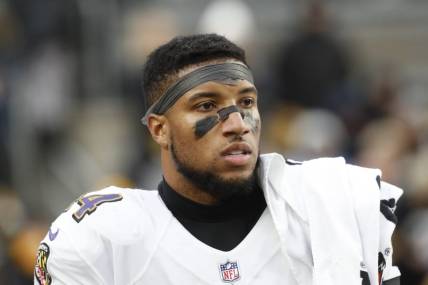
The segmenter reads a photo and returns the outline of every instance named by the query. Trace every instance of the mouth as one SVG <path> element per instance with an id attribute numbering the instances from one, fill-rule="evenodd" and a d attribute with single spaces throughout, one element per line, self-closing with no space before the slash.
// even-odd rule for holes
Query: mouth
<path id="1" fill-rule="evenodd" d="M 233 166 L 244 166 L 250 161 L 252 152 L 251 147 L 246 143 L 235 143 L 224 149 L 221 153 L 221 155 L 225 161 L 229 164 Z"/>

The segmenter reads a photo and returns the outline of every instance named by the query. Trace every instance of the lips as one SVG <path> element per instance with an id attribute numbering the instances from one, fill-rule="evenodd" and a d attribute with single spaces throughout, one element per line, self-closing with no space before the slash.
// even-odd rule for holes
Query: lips
<path id="1" fill-rule="evenodd" d="M 234 155 L 245 154 L 251 154 L 252 152 L 251 148 L 250 147 L 247 143 L 235 143 L 225 148 L 221 153 L 222 156 Z"/>
<path id="2" fill-rule="evenodd" d="M 246 165 L 249 161 L 251 157 L 252 151 L 250 147 L 247 143 L 234 143 L 222 151 L 221 154 L 225 161 L 230 164 L 234 166 L 241 166 Z"/>

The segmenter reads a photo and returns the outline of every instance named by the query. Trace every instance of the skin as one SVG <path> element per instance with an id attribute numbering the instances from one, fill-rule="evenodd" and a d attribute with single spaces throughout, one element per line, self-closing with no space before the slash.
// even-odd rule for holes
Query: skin
<path id="1" fill-rule="evenodd" d="M 237 181 L 249 179 L 254 173 L 259 152 L 260 128 L 260 116 L 257 106 L 257 93 L 253 84 L 245 80 L 239 80 L 234 84 L 223 84 L 215 82 L 207 82 L 196 87 L 184 94 L 164 115 L 151 114 L 148 118 L 148 127 L 153 139 L 159 144 L 161 151 L 161 164 L 165 180 L 173 189 L 185 197 L 201 204 L 214 204 L 218 202 L 218 198 L 198 186 L 178 171 L 171 149 L 172 144 L 176 156 L 181 161 L 185 161 L 187 165 L 199 171 L 213 173 L 225 181 Z M 244 119 L 239 112 L 230 113 L 228 119 L 218 123 L 199 139 L 195 134 L 195 127 L 197 122 L 211 116 L 216 116 L 218 110 L 234 104 L 245 113 Z M 241 165 L 236 165 L 226 160 L 222 154 L 225 149 L 238 143 L 243 143 L 252 150 L 249 159 Z M 190 66 L 179 71 L 179 78 L 202 65 Z M 212 64 L 212 61 L 205 64 Z"/>
<path id="2" fill-rule="evenodd" d="M 238 109 L 235 105 L 231 105 L 222 109 L 217 112 L 217 115 L 211 116 L 209 116 L 196 122 L 194 129 L 195 129 L 195 134 L 197 138 L 199 138 L 203 136 L 209 131 L 217 124 L 222 121 L 228 119 L 229 114 L 233 112 L 240 112 L 241 116 L 244 116 L 243 112 Z"/>

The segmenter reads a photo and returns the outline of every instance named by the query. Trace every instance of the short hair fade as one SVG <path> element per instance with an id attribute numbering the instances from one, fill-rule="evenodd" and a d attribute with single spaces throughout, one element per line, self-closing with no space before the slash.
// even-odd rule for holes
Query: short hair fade
<path id="1" fill-rule="evenodd" d="M 167 87 L 175 80 L 178 72 L 185 67 L 196 64 L 219 59 L 234 59 L 246 64 L 246 59 L 244 50 L 224 37 L 216 34 L 198 34 L 187 36 L 179 36 L 160 46 L 150 54 L 143 68 L 142 87 L 145 106 L 146 111 L 165 91 Z"/>

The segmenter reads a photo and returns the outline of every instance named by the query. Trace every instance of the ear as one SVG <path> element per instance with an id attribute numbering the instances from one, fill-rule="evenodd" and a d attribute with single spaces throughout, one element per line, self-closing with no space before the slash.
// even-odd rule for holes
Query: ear
<path id="1" fill-rule="evenodd" d="M 162 148 L 168 149 L 168 144 L 169 144 L 168 140 L 169 136 L 169 126 L 166 118 L 164 115 L 150 114 L 148 117 L 147 125 L 151 135 L 154 141 L 159 144 Z"/>

